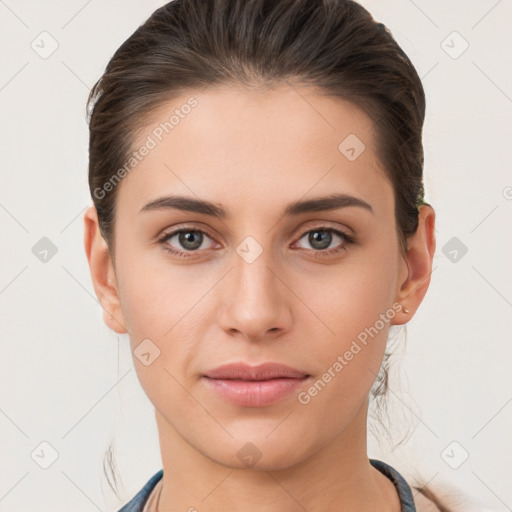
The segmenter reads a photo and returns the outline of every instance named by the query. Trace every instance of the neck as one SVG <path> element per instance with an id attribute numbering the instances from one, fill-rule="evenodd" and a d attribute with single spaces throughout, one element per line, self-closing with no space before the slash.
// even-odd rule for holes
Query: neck
<path id="1" fill-rule="evenodd" d="M 159 501 L 159 512 L 184 511 L 210 512 L 224 509 L 236 512 L 296 512 L 302 510 L 309 512 L 340 511 L 361 511 L 398 512 L 400 508 L 399 498 L 393 483 L 370 464 L 367 454 L 367 401 L 356 414 L 350 424 L 324 447 L 290 467 L 264 470 L 231 467 L 210 458 L 192 446 L 156 411 L 164 473 L 162 490 Z"/>

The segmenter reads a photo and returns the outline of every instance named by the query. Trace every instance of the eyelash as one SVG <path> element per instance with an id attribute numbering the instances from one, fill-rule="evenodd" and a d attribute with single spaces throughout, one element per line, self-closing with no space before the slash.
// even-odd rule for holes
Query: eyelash
<path id="1" fill-rule="evenodd" d="M 305 231 L 298 237 L 297 241 L 301 240 L 308 233 L 316 231 L 324 231 L 333 233 L 343 239 L 343 243 L 335 249 L 313 250 L 309 250 L 316 254 L 314 255 L 327 256 L 346 250 L 347 250 L 347 246 L 355 243 L 355 239 L 343 231 L 327 226 L 319 226 Z M 211 235 L 205 231 L 200 229 L 184 227 L 163 235 L 158 241 L 166 252 L 184 259 L 195 256 L 189 256 L 190 253 L 196 253 L 200 250 L 190 251 L 182 251 L 174 249 L 165 244 L 165 242 L 177 234 L 185 232 L 192 232 L 201 233 L 213 239 Z"/>

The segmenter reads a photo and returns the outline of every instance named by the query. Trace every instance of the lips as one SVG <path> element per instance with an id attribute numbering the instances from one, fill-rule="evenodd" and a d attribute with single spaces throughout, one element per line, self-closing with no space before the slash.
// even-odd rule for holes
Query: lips
<path id="1" fill-rule="evenodd" d="M 266 380 L 282 378 L 301 379 L 310 375 L 299 370 L 282 364 L 274 363 L 266 363 L 256 366 L 250 366 L 243 363 L 230 363 L 207 372 L 204 376 L 214 379 L 228 380 L 262 381 Z"/>
<path id="2" fill-rule="evenodd" d="M 232 363 L 217 368 L 208 372 L 202 376 L 205 384 L 209 390 L 214 391 L 217 396 L 235 405 L 245 407 L 263 407 L 271 405 L 300 390 L 311 376 L 303 371 L 285 365 L 274 363 L 267 363 L 256 366 L 249 366 L 243 363 Z"/>

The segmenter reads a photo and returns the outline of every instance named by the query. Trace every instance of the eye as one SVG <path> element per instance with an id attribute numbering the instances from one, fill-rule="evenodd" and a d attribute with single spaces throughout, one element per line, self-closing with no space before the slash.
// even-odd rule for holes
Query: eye
<path id="1" fill-rule="evenodd" d="M 204 245 L 207 239 L 213 240 L 211 236 L 203 230 L 185 227 L 165 234 L 158 240 L 165 251 L 181 258 L 193 257 L 201 250 L 213 249 L 215 245 L 209 247 Z M 320 226 L 303 233 L 299 239 L 294 245 L 298 244 L 302 239 L 306 239 L 306 243 L 310 244 L 315 255 L 328 255 L 346 250 L 348 245 L 355 243 L 355 239 L 350 235 L 341 230 L 325 226 Z M 335 240 L 339 240 L 338 244 L 333 248 L 329 248 Z M 299 246 L 299 248 L 306 249 L 305 247 Z"/>
<path id="2" fill-rule="evenodd" d="M 306 238 L 306 243 L 310 244 L 314 252 L 327 255 L 340 252 L 347 249 L 347 246 L 355 242 L 354 238 L 343 231 L 325 226 L 321 226 L 305 231 L 297 243 Z M 333 242 L 336 242 L 337 239 L 342 242 L 333 248 L 329 248 Z"/>
<path id="3" fill-rule="evenodd" d="M 159 243 L 162 244 L 164 250 L 174 255 L 185 258 L 193 256 L 190 254 L 186 254 L 196 252 L 200 250 L 205 250 L 213 247 L 206 247 L 203 245 L 206 239 L 211 239 L 211 237 L 204 231 L 197 229 L 182 228 L 165 234 L 159 239 Z"/>

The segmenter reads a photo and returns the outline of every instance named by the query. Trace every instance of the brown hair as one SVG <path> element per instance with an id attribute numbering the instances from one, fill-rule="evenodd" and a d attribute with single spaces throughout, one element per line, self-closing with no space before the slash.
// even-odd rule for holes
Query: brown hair
<path id="1" fill-rule="evenodd" d="M 89 187 L 98 215 L 101 232 L 113 255 L 115 242 L 113 237 L 117 186 L 105 187 L 126 163 L 143 126 L 162 103 L 188 91 L 212 85 L 239 85 L 256 88 L 271 87 L 284 81 L 314 87 L 323 94 L 347 100 L 358 105 L 376 125 L 376 151 L 394 191 L 396 228 L 402 254 L 407 251 L 407 237 L 415 233 L 418 225 L 418 207 L 424 203 L 422 131 L 425 113 L 425 97 L 421 81 L 413 65 L 385 26 L 375 21 L 367 10 L 352 0 L 174 0 L 157 9 L 117 50 L 107 65 L 104 73 L 91 90 L 87 105 L 90 114 Z M 374 398 L 385 396 L 388 386 L 388 352 L 371 393 Z"/>

